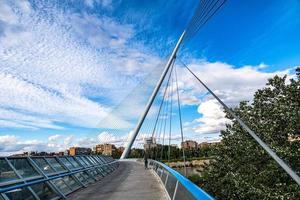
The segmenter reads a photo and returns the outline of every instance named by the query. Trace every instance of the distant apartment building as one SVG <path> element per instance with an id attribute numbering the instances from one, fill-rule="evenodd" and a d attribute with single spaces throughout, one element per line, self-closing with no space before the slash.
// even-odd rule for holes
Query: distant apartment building
<path id="1" fill-rule="evenodd" d="M 209 142 L 211 143 L 205 142 L 200 143 L 198 145 L 198 149 L 206 148 L 215 146 L 221 143 L 222 142 Z"/>
<path id="2" fill-rule="evenodd" d="M 189 150 L 193 149 L 197 149 L 198 147 L 198 143 L 195 141 L 191 140 L 187 140 L 181 143 L 181 147 L 185 149 L 191 149 Z"/>
<path id="3" fill-rule="evenodd" d="M 91 154 L 91 150 L 90 148 L 78 147 L 70 147 L 69 151 L 69 155 L 73 156 L 78 155 L 87 155 Z"/>
<path id="4" fill-rule="evenodd" d="M 100 154 L 112 156 L 113 152 L 116 150 L 116 146 L 113 144 L 98 144 L 94 149 L 94 150 L 96 154 Z"/>
<path id="5" fill-rule="evenodd" d="M 150 138 L 145 138 L 144 141 L 144 149 L 146 150 L 157 147 L 156 141 L 154 137 L 148 137 Z"/>
<path id="6" fill-rule="evenodd" d="M 210 145 L 210 143 L 206 142 L 201 142 L 203 143 L 199 143 L 198 146 L 199 149 L 206 148 L 208 148 Z"/>

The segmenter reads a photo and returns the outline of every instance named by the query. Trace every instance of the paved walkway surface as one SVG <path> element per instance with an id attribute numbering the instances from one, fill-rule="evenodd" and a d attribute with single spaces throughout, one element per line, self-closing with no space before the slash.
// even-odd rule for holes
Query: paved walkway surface
<path id="1" fill-rule="evenodd" d="M 109 200 L 124 200 L 128 199 L 135 200 L 139 199 L 148 200 L 154 200 L 167 199 L 163 188 L 160 183 L 154 175 L 149 169 L 145 170 L 143 165 L 137 162 L 131 161 L 122 161 L 117 169 L 112 173 L 101 180 L 88 186 L 88 187 L 75 192 L 68 196 L 68 199 L 77 200 L 94 200 L 98 199 Z"/>

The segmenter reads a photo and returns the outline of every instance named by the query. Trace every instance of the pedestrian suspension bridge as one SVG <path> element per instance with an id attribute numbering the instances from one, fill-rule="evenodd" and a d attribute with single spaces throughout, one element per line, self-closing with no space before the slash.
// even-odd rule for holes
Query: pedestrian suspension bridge
<path id="1" fill-rule="evenodd" d="M 177 53 L 182 45 L 193 37 L 213 16 L 225 4 L 226 0 L 201 0 L 190 22 L 185 30 L 179 38 L 178 41 L 166 63 L 164 69 L 132 134 L 130 134 L 126 147 L 120 159 L 116 161 L 110 157 L 94 155 L 76 156 L 68 156 L 16 157 L 0 157 L 0 200 L 18 199 L 27 200 L 35 199 L 39 200 L 54 199 L 72 199 L 76 200 L 99 199 L 170 199 L 174 200 L 189 199 L 215 199 L 210 195 L 189 180 L 182 174 L 178 172 L 161 162 L 163 150 L 157 152 L 148 160 L 149 164 L 148 169 L 144 169 L 143 161 L 136 159 L 127 159 L 131 149 L 144 123 L 155 100 L 160 101 L 158 111 L 156 114 L 155 122 L 151 128 L 152 138 L 156 138 L 161 144 L 169 146 L 167 158 L 170 160 L 170 149 L 172 134 L 172 115 L 174 112 L 173 104 L 177 105 L 181 138 L 182 143 L 184 136 L 182 125 L 180 93 L 178 87 L 178 65 L 186 69 L 195 80 L 199 82 L 199 86 L 204 87 L 244 129 L 278 164 L 287 173 L 300 185 L 300 177 L 280 158 L 247 126 L 247 122 L 243 122 L 199 77 L 196 73 L 191 70 L 181 59 L 177 57 Z M 182 154 L 183 162 L 185 163 L 185 153 L 183 149 Z"/>

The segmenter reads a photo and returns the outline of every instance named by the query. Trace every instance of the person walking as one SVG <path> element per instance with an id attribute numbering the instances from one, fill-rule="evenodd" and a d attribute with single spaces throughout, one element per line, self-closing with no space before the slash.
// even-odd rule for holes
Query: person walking
<path id="1" fill-rule="evenodd" d="M 148 158 L 146 157 L 148 157 L 146 152 L 145 151 L 144 157 L 144 161 L 145 169 L 148 169 Z"/>

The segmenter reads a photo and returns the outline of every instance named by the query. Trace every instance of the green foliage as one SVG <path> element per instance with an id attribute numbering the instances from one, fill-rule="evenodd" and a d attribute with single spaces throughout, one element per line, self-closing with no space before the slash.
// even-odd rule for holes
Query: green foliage
<path id="1" fill-rule="evenodd" d="M 300 186 L 286 174 L 261 147 L 250 137 L 248 133 L 241 128 L 237 121 L 233 120 L 231 125 L 227 125 L 226 130 L 221 132 L 223 138 L 222 144 L 215 148 L 215 157 L 211 164 L 204 167 L 203 174 L 200 185 L 217 199 L 296 199 L 300 199 Z M 281 78 L 277 76 L 269 80 L 265 88 L 261 89 L 256 92 L 252 103 L 246 102 L 241 102 L 239 106 L 233 110 L 252 130 L 258 134 L 260 138 L 264 141 L 299 175 L 300 169 L 300 141 L 289 141 L 289 136 L 295 136 L 300 134 L 300 69 L 296 69 L 297 78 L 287 81 L 286 76 Z M 227 118 L 232 118 L 227 114 Z"/>
<path id="2" fill-rule="evenodd" d="M 214 147 L 212 146 L 210 147 L 206 147 L 194 149 L 185 149 L 185 156 L 186 160 L 191 160 L 208 158 L 212 156 L 213 156 L 213 151 Z M 167 145 L 158 145 L 160 146 L 154 148 L 148 149 L 148 152 L 149 158 L 157 160 L 168 161 L 169 159 L 169 146 Z M 183 153 L 182 149 L 177 147 L 178 146 L 170 146 L 170 161 L 182 161 L 183 159 Z"/>
<path id="3" fill-rule="evenodd" d="M 202 180 L 200 176 L 196 174 L 195 174 L 188 176 L 188 179 L 192 181 L 194 183 L 198 185 L 202 184 L 201 183 L 201 179 Z"/>

